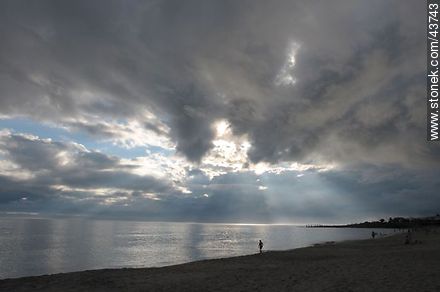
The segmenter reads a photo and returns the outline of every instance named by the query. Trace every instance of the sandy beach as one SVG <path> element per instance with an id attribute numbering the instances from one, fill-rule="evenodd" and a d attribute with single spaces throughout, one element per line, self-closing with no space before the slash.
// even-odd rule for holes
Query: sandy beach
<path id="1" fill-rule="evenodd" d="M 310 247 L 286 251 L 267 251 L 262 254 L 202 261 L 159 268 L 121 269 L 112 269 L 88 271 L 4 280 L 0 280 L 0 291 L 389 291 L 440 291 L 440 231 L 427 233 L 423 231 L 413 233 L 413 239 L 419 243 L 404 245 L 404 234 L 375 239 L 322 244 Z"/>

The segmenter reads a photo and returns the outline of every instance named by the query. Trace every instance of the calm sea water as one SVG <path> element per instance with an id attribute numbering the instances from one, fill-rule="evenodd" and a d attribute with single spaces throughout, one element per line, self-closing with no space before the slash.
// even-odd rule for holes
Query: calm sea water
<path id="1" fill-rule="evenodd" d="M 372 230 L 364 229 L 350 229 L 322 228 L 312 229 L 288 225 L 248 225 L 142 222 L 80 219 L 47 219 L 7 217 L 0 217 L 0 278 L 6 278 L 105 268 L 138 267 L 154 267 L 181 263 L 204 259 L 250 254 L 258 252 L 257 244 L 259 239 L 263 240 L 266 250 L 280 250 L 302 247 L 321 242 L 368 238 Z"/>

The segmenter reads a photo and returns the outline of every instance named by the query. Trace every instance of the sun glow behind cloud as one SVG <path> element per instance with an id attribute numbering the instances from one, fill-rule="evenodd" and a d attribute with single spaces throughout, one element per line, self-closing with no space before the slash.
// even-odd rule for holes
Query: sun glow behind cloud
<path id="1" fill-rule="evenodd" d="M 286 171 L 305 171 L 309 170 L 326 171 L 336 168 L 336 164 L 303 164 L 296 162 L 284 162 L 276 164 L 272 164 L 264 162 L 253 163 L 249 160 L 248 151 L 252 146 L 246 135 L 238 136 L 233 135 L 230 123 L 226 120 L 220 120 L 213 125 L 216 130 L 216 136 L 213 141 L 214 147 L 203 159 L 200 168 L 203 171 L 211 178 L 230 172 L 253 172 L 258 175 L 265 173 L 272 173 L 279 174 Z"/>
<path id="2" fill-rule="evenodd" d="M 296 63 L 296 56 L 300 48 L 300 45 L 296 42 L 291 42 L 288 47 L 287 52 L 286 60 L 275 79 L 275 84 L 279 86 L 282 85 L 286 86 L 290 86 L 294 85 L 297 81 L 295 77 L 294 78 L 293 73 L 292 71 Z"/>

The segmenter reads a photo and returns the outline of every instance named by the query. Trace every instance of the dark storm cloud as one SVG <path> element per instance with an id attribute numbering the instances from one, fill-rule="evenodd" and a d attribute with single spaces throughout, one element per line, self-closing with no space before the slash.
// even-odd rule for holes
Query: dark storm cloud
<path id="1" fill-rule="evenodd" d="M 391 1 L 339 1 L 330 3 L 323 1 L 280 1 L 270 4 L 265 1 L 187 1 L 177 3 L 173 1 L 41 1 L 33 3 L 18 1 L 3 1 L 1 12 L 1 112 L 7 115 L 27 115 L 39 120 L 49 120 L 94 134 L 107 129 L 94 126 L 93 116 L 98 115 L 105 119 L 143 119 L 142 110 L 152 111 L 171 128 L 170 135 L 177 143 L 177 149 L 191 161 L 199 161 L 212 146 L 213 133 L 210 125 L 215 119 L 228 118 L 235 133 L 249 135 L 253 146 L 249 153 L 252 161 L 317 160 L 370 160 L 376 164 L 391 153 L 389 161 L 408 165 L 416 161 L 420 164 L 434 160 L 439 147 L 427 146 L 423 141 L 423 104 L 417 100 L 425 93 L 423 85 L 424 63 L 424 9 L 418 1 L 395 2 Z M 294 67 L 284 70 L 298 80 L 294 86 L 276 85 L 275 81 L 285 65 L 292 42 L 299 44 Z M 114 135 L 104 131 L 102 137 Z"/>
<path id="2" fill-rule="evenodd" d="M 136 3 L 106 2 L 100 3 L 47 1 L 36 5 L 14 2 L 4 2 L 1 36 L 5 44 L 1 51 L 2 73 L 2 113 L 9 115 L 28 115 L 41 120 L 50 120 L 85 130 L 93 134 L 98 134 L 100 129 L 86 123 L 92 116 L 98 114 L 105 119 L 118 118 L 137 118 L 143 110 L 153 111 L 169 123 L 172 129 L 171 133 L 177 141 L 177 148 L 193 160 L 198 160 L 211 146 L 212 135 L 210 125 L 216 114 L 216 103 L 200 85 L 195 83 L 193 57 L 184 52 L 186 44 L 183 39 L 172 41 L 174 37 L 165 35 L 174 31 L 157 23 L 149 23 L 153 18 L 158 22 L 174 13 L 167 3 L 157 6 L 154 2 Z M 171 43 L 164 43 L 162 38 L 170 38 Z M 184 24 L 175 23 L 177 31 Z M 204 31 L 200 37 L 210 32 Z"/>

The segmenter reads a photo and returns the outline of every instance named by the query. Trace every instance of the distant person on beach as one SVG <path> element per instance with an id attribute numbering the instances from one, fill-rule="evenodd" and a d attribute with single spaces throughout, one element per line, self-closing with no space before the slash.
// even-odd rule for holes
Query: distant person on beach
<path id="1" fill-rule="evenodd" d="M 264 245 L 262 241 L 260 239 L 258 244 L 259 248 L 261 254 L 262 253 L 262 249 Z"/>
<path id="2" fill-rule="evenodd" d="M 373 230 L 371 234 L 371 235 L 373 239 L 375 238 L 376 234 Z"/>
<path id="3" fill-rule="evenodd" d="M 405 244 L 411 244 L 412 242 L 412 236 L 411 231 L 409 228 L 405 238 Z"/>

